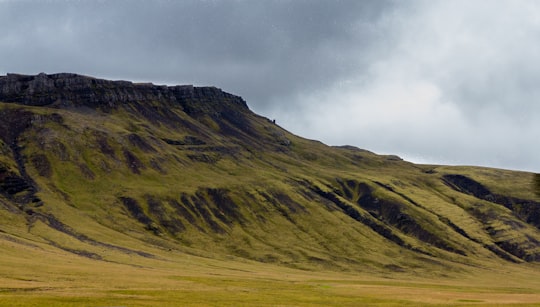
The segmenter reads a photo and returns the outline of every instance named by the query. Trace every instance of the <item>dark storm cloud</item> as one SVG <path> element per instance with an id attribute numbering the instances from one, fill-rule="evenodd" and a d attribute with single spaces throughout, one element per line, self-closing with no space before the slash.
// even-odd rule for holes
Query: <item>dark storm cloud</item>
<path id="1" fill-rule="evenodd" d="M 188 82 L 217 85 L 245 96 L 255 105 L 267 103 L 270 96 L 280 93 L 285 96 L 301 89 L 317 88 L 345 74 L 354 74 L 362 63 L 360 54 L 350 55 L 350 44 L 365 45 L 374 40 L 369 21 L 376 20 L 387 4 L 383 1 L 172 1 L 52 2 L 2 2 L 0 15 L 2 28 L 9 29 L 8 39 L 2 41 L 2 54 L 6 59 L 0 69 L 32 72 L 66 70 L 84 72 L 95 75 L 157 80 L 171 83 Z"/>
<path id="2" fill-rule="evenodd" d="M 0 1 L 0 73 L 74 72 L 107 78 L 174 84 L 214 85 L 244 97 L 256 112 L 277 119 L 280 124 L 295 133 L 334 145 L 351 144 L 378 152 L 398 154 L 416 161 L 484 165 L 540 171 L 540 127 L 539 120 L 540 42 L 538 38 L 540 6 L 536 1 L 422 1 L 172 1 Z"/>

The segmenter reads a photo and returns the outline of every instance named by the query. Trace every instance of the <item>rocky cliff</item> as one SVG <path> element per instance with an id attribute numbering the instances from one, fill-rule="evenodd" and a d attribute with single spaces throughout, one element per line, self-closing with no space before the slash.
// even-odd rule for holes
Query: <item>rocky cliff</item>
<path id="1" fill-rule="evenodd" d="M 0 76 L 0 101 L 35 106 L 82 106 L 98 107 L 103 109 L 114 108 L 122 104 L 130 102 L 159 102 L 163 104 L 177 103 L 183 105 L 189 100 L 227 100 L 240 107 L 247 108 L 245 101 L 239 97 L 225 92 L 215 87 L 195 87 L 191 85 L 168 86 L 149 83 L 134 83 L 127 81 L 112 81 L 75 74 L 68 73 L 50 74 L 41 73 L 37 75 L 7 74 L 7 76 Z"/>

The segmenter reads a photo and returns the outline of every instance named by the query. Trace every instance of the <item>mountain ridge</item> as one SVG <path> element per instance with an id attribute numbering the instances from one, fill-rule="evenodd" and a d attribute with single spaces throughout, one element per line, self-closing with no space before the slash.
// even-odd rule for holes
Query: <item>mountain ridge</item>
<path id="1" fill-rule="evenodd" d="M 67 106 L 75 104 L 81 104 L 89 106 L 106 107 L 114 107 L 121 103 L 138 101 L 142 102 L 157 101 L 164 103 L 173 103 L 190 98 L 207 97 L 218 98 L 232 98 L 239 106 L 247 108 L 245 101 L 240 97 L 225 92 L 215 87 L 195 87 L 191 85 L 179 85 L 175 86 L 157 85 L 150 83 L 134 83 L 122 80 L 114 81 L 70 73 L 66 73 L 27 75 L 9 73 L 5 76 L 0 76 L 0 100 L 34 106 L 57 105 Z"/>
<path id="2" fill-rule="evenodd" d="M 461 272 L 498 263 L 540 262 L 540 204 L 532 188 L 533 174 L 495 169 L 416 165 L 392 156 L 382 156 L 349 146 L 331 147 L 293 135 L 267 119 L 251 112 L 242 98 L 211 87 L 141 85 L 125 81 L 110 81 L 72 74 L 11 75 L 0 77 L 0 205 L 0 217 L 7 222 L 0 231 L 25 242 L 46 242 L 53 248 L 95 260 L 125 262 L 124 254 L 152 258 L 162 249 L 219 258 L 232 257 L 305 269 L 323 268 L 337 270 L 389 272 Z"/>

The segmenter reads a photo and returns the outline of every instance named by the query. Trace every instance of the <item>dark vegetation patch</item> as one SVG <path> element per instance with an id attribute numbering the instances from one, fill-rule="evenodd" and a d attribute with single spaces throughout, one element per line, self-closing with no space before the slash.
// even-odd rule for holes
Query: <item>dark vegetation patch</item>
<path id="1" fill-rule="evenodd" d="M 438 235 L 433 233 L 425 228 L 412 216 L 405 212 L 405 205 L 396 202 L 378 198 L 373 195 L 371 187 L 367 183 L 356 182 L 352 180 L 343 180 L 339 179 L 340 189 L 333 189 L 332 192 L 325 192 L 316 187 L 315 191 L 321 196 L 331 201 L 339 207 L 348 215 L 354 219 L 363 223 L 384 237 L 399 245 L 419 252 L 423 252 L 413 248 L 392 232 L 390 226 L 398 229 L 405 234 L 415 237 L 419 240 L 441 249 L 465 256 L 465 252 L 456 248 L 449 243 L 441 239 Z M 375 219 L 383 224 L 378 223 L 363 215 L 352 206 L 341 200 L 340 196 L 352 202 L 356 202 L 359 206 L 365 210 Z"/>
<path id="2" fill-rule="evenodd" d="M 213 88 L 195 88 L 195 95 L 182 101 L 182 105 L 184 112 L 195 119 L 199 119 L 207 115 L 211 116 L 212 120 L 216 122 L 221 127 L 229 124 L 233 130 L 240 130 L 249 133 L 255 133 L 251 126 L 250 122 L 246 115 L 247 106 L 245 102 L 239 97 L 224 93 L 217 89 Z"/>
<path id="3" fill-rule="evenodd" d="M 151 158 L 149 162 L 150 167 L 155 170 L 159 172 L 161 174 L 167 174 L 167 171 L 162 167 L 162 163 L 166 161 L 165 159 L 159 158 Z"/>
<path id="4" fill-rule="evenodd" d="M 32 121 L 33 124 L 42 125 L 48 122 L 52 122 L 57 124 L 62 125 L 65 127 L 63 118 L 60 114 L 56 113 L 51 113 L 53 114 L 33 114 Z"/>
<path id="5" fill-rule="evenodd" d="M 51 140 L 46 146 L 46 150 L 50 152 L 60 160 L 63 161 L 69 161 L 70 157 L 69 152 L 66 146 L 61 142 L 57 140 Z"/>
<path id="6" fill-rule="evenodd" d="M 28 204 L 33 204 L 37 206 L 42 204 L 40 199 L 34 195 L 36 191 L 35 187 L 33 186 L 33 182 L 29 182 L 24 178 L 9 170 L 5 167 L 0 165 L 0 194 L 1 194 L 8 199 L 16 203 L 20 206 Z"/>
<path id="7" fill-rule="evenodd" d="M 404 268 L 400 266 L 393 264 L 388 264 L 383 266 L 390 271 L 397 272 L 404 272 L 408 271 Z"/>
<path id="8" fill-rule="evenodd" d="M 243 223 L 244 219 L 237 204 L 234 201 L 229 195 L 229 191 L 225 189 L 212 189 L 210 188 L 206 190 L 211 202 L 215 205 L 214 215 L 222 217 L 220 219 L 225 223 L 230 225 L 234 222 Z"/>
<path id="9" fill-rule="evenodd" d="M 489 250 L 496 255 L 502 259 L 512 262 L 516 263 L 520 263 L 521 261 L 514 257 L 509 253 L 504 250 L 497 245 L 493 244 L 487 244 L 483 247 Z"/>
<path id="10" fill-rule="evenodd" d="M 13 287 L 9 287 L 7 288 L 0 288 L 0 293 L 37 293 L 37 292 L 54 290 L 57 288 L 49 287 L 16 287 L 18 288 Z"/>
<path id="11" fill-rule="evenodd" d="M 122 105 L 126 110 L 133 114 L 137 115 L 137 114 L 141 115 L 148 120 L 153 124 L 158 126 L 163 125 L 172 128 L 179 128 L 179 123 L 183 121 L 181 117 L 174 112 L 172 112 L 170 107 L 167 102 L 163 101 L 158 102 L 157 104 L 146 101 L 138 101 L 135 99 L 127 104 Z"/>
<path id="12" fill-rule="evenodd" d="M 32 156 L 30 160 L 33 166 L 37 171 L 39 175 L 43 177 L 50 178 L 52 174 L 52 168 L 50 163 L 46 155 L 44 154 L 37 154 Z"/>
<path id="13" fill-rule="evenodd" d="M 519 258 L 529 262 L 536 262 L 540 260 L 540 253 L 536 252 L 530 252 L 531 249 L 540 245 L 540 242 L 532 238 L 529 238 L 528 242 L 513 242 L 509 240 L 503 240 L 495 242 L 495 244 L 505 251 Z"/>
<path id="14" fill-rule="evenodd" d="M 81 163 L 79 163 L 78 166 L 84 178 L 91 180 L 95 179 L 95 175 L 93 171 L 85 164 Z"/>
<path id="15" fill-rule="evenodd" d="M 0 111 L 0 137 L 4 142 L 10 146 L 13 146 L 17 139 L 19 135 L 31 126 L 32 121 L 33 113 L 24 110 L 16 109 L 4 109 Z"/>
<path id="16" fill-rule="evenodd" d="M 150 145 L 150 144 L 137 134 L 133 133 L 133 134 L 128 135 L 128 141 L 134 146 L 140 149 L 144 152 L 156 152 L 156 149 Z"/>
<path id="17" fill-rule="evenodd" d="M 227 109 L 226 111 L 222 112 L 221 113 L 221 118 L 228 122 L 229 123 L 236 128 L 240 129 L 241 131 L 246 132 L 249 134 L 255 135 L 255 131 L 252 127 L 250 122 L 246 116 L 245 117 L 245 112 L 239 110 L 233 109 Z"/>
<path id="18" fill-rule="evenodd" d="M 109 173 L 111 172 L 111 167 L 108 162 L 104 160 L 100 160 L 99 162 L 99 166 L 102 171 Z"/>
<path id="19" fill-rule="evenodd" d="M 217 198 L 219 203 L 221 196 L 219 190 L 209 189 L 200 189 L 196 194 L 199 200 L 206 204 L 206 210 L 210 211 L 212 215 L 218 219 L 223 223 L 227 225 L 231 225 L 233 221 L 232 217 L 227 216 L 226 213 L 221 210 L 219 206 L 227 207 L 227 204 L 218 205 L 215 198 Z M 227 210 L 227 208 L 224 209 Z"/>
<path id="20" fill-rule="evenodd" d="M 340 209 L 335 203 L 325 198 L 321 198 L 319 194 L 316 193 L 310 188 L 306 189 L 299 189 L 298 193 L 302 195 L 305 199 L 311 202 L 315 202 L 324 205 L 328 211 L 342 210 Z M 304 182 L 296 182 L 298 183 L 305 186 L 307 184 Z"/>
<path id="21" fill-rule="evenodd" d="M 98 260 L 102 260 L 103 258 L 98 254 L 83 250 L 72 249 L 64 247 L 61 248 L 77 255 L 91 259 Z"/>
<path id="22" fill-rule="evenodd" d="M 466 233 L 467 232 L 455 224 L 447 218 L 442 216 L 438 216 L 439 220 L 445 224 L 451 227 L 454 231 L 458 233 L 464 237 L 475 242 L 480 243 L 478 240 L 471 237 Z"/>
<path id="23" fill-rule="evenodd" d="M 400 204 L 392 203 L 387 203 L 389 210 L 385 211 L 387 215 L 383 215 L 382 219 L 398 228 L 405 233 L 413 236 L 424 242 L 432 245 L 438 248 L 461 255 L 467 255 L 464 251 L 455 247 L 450 243 L 442 239 L 439 235 L 428 230 L 416 221 L 414 217 L 403 212 Z"/>
<path id="24" fill-rule="evenodd" d="M 185 143 L 181 145 L 205 145 L 206 143 L 206 142 L 194 136 L 186 136 L 185 138 L 184 136 L 183 143 Z"/>
<path id="25" fill-rule="evenodd" d="M 212 218 L 213 216 L 209 209 L 209 205 L 203 194 L 201 192 L 197 192 L 197 194 L 190 197 L 190 201 L 193 205 L 206 224 L 211 228 L 213 232 L 222 234 L 226 232 L 224 228 L 221 226 Z"/>
<path id="26" fill-rule="evenodd" d="M 374 217 L 384 222 L 397 228 L 404 233 L 413 236 L 422 241 L 444 250 L 463 255 L 465 255 L 465 252 L 452 246 L 451 244 L 441 239 L 439 235 L 433 233 L 424 227 L 410 214 L 406 212 L 404 205 L 397 202 L 377 198 L 373 196 L 370 190 L 367 190 L 357 201 L 358 205 L 365 209 Z"/>
<path id="27" fill-rule="evenodd" d="M 488 222 L 485 228 L 487 233 L 494 239 L 496 245 L 510 254 L 526 261 L 540 261 L 540 253 L 536 251 L 537 247 L 540 246 L 540 242 L 536 239 L 525 234 L 521 234 L 521 230 L 526 227 L 519 221 L 499 217 L 496 222 L 492 221 Z M 519 234 L 517 235 L 509 235 L 511 232 Z M 503 226 L 499 226 L 500 222 L 502 222 Z"/>
<path id="28" fill-rule="evenodd" d="M 250 216 L 254 217 L 257 221 L 258 222 L 262 224 L 266 223 L 268 221 L 268 215 L 269 209 L 264 206 L 257 206 L 259 207 L 255 210 L 249 210 L 249 212 Z M 246 204 L 260 204 L 260 196 L 259 198 L 260 193 L 256 192 L 248 192 L 242 195 L 243 198 L 242 201 Z M 269 218 L 272 219 L 270 216 Z"/>
<path id="29" fill-rule="evenodd" d="M 202 119 L 209 116 L 213 122 L 219 126 L 219 134 L 234 138 L 245 142 L 252 143 L 257 141 L 260 136 L 252 126 L 250 121 L 246 115 L 246 105 L 240 97 L 223 97 L 201 96 L 183 100 L 182 105 L 185 113 L 204 124 L 206 121 Z M 199 87 L 197 90 L 201 90 Z"/>
<path id="30" fill-rule="evenodd" d="M 212 164 L 216 163 L 225 157 L 231 157 L 235 159 L 237 155 L 242 149 L 238 146 L 232 145 L 234 146 L 183 146 L 178 149 L 187 151 L 187 156 L 191 161 Z"/>
<path id="31" fill-rule="evenodd" d="M 468 239 L 474 241 L 478 243 L 478 240 L 471 238 L 465 231 L 455 224 L 448 218 L 440 215 L 435 212 L 429 211 L 433 214 L 437 216 L 440 221 L 447 225 L 459 234 Z M 425 208 L 410 198 L 406 195 L 397 191 L 391 186 L 380 182 L 374 181 L 374 183 L 383 188 L 399 196 L 404 199 L 408 202 L 416 206 L 425 210 Z M 364 191 L 364 195 L 367 195 L 371 193 L 369 187 L 359 188 Z M 369 202 L 369 199 L 365 199 L 365 200 Z"/>
<path id="32" fill-rule="evenodd" d="M 156 231 L 158 230 L 154 227 L 152 219 L 146 215 L 143 209 L 140 205 L 136 200 L 129 197 L 120 197 L 121 202 L 133 218 L 134 218 L 141 223 L 145 225 L 146 229 Z"/>
<path id="33" fill-rule="evenodd" d="M 161 200 L 156 197 L 149 195 L 145 196 L 148 206 L 148 210 L 150 214 L 158 220 L 159 225 L 163 227 L 173 234 L 176 234 L 186 229 L 181 220 L 174 215 L 169 213 L 166 207 Z"/>
<path id="34" fill-rule="evenodd" d="M 192 212 L 193 208 L 187 199 L 185 195 L 181 197 L 183 205 L 179 203 L 179 202 L 174 199 L 169 199 L 168 202 L 169 204 L 173 209 L 177 215 L 187 220 L 190 224 L 195 225 L 196 223 L 196 218 Z M 191 209 L 186 208 L 185 206 L 185 202 L 188 202 Z"/>
<path id="35" fill-rule="evenodd" d="M 19 193 L 29 191 L 31 190 L 31 186 L 22 178 L 11 172 L 0 172 L 0 190 L 4 196 L 6 196 L 9 198 Z"/>
<path id="36" fill-rule="evenodd" d="M 49 120 L 58 124 L 62 124 L 64 123 L 64 119 L 63 118 L 60 114 L 57 113 L 53 113 L 48 115 L 47 116 Z"/>
<path id="37" fill-rule="evenodd" d="M 510 197 L 500 197 L 498 199 L 500 204 L 502 204 L 506 207 L 511 210 L 522 220 L 528 223 L 533 225 L 539 229 L 540 229 L 540 203 L 538 202 Z"/>
<path id="38" fill-rule="evenodd" d="M 491 192 L 487 188 L 481 184 L 465 176 L 461 175 L 453 175 L 449 174 L 443 176 L 443 181 L 449 186 L 455 190 L 467 194 L 472 195 L 478 198 L 487 200 L 489 199 L 493 200 L 493 196 Z"/>
<path id="39" fill-rule="evenodd" d="M 12 153 L 13 158 L 16 163 L 21 178 L 35 191 L 36 185 L 30 176 L 27 174 L 25 164 L 25 159 L 21 152 L 23 148 L 19 145 L 18 141 L 19 136 L 26 130 L 30 128 L 32 124 L 33 113 L 27 111 L 16 109 L 4 109 L 0 111 L 0 134 L 0 138 L 4 143 L 8 145 Z"/>
<path id="40" fill-rule="evenodd" d="M 540 244 L 536 239 L 524 234 L 522 230 L 526 228 L 526 224 L 518 219 L 512 219 L 508 216 L 502 216 L 487 204 L 477 203 L 468 209 L 469 213 L 481 221 L 487 234 L 492 238 L 496 245 L 485 245 L 484 247 L 488 249 L 503 259 L 515 262 L 519 262 L 518 258 L 527 261 L 540 261 L 540 253 L 535 250 Z"/>
<path id="41" fill-rule="evenodd" d="M 166 138 L 161 139 L 163 140 L 163 141 L 170 145 L 182 146 L 187 145 L 204 145 L 207 143 L 206 142 L 194 136 L 186 136 L 181 140 L 174 140 Z"/>
<path id="42" fill-rule="evenodd" d="M 406 212 L 406 205 L 398 202 L 374 197 L 371 187 L 364 183 L 360 183 L 358 187 L 360 194 L 357 204 L 368 211 L 374 217 L 384 222 L 397 228 L 404 233 L 413 236 L 422 241 L 441 249 L 462 255 L 465 255 L 465 252 L 455 247 L 445 240 L 441 239 L 439 235 L 427 229 L 417 221 L 416 217 Z M 405 195 L 396 191 L 390 186 L 375 182 L 378 185 L 391 192 L 400 196 L 410 203 L 418 207 L 422 207 L 420 205 Z"/>
<path id="43" fill-rule="evenodd" d="M 258 141 L 261 135 L 252 135 L 251 138 L 249 134 L 254 132 L 249 130 L 245 130 L 239 129 L 233 125 L 228 122 L 220 120 L 216 120 L 219 126 L 219 133 L 227 137 L 231 137 L 236 139 L 243 143 L 252 144 L 260 143 Z"/>
<path id="44" fill-rule="evenodd" d="M 387 184 L 384 184 L 380 182 L 374 181 L 374 183 L 383 188 L 399 196 L 404 199 L 408 202 L 418 207 L 424 208 L 422 206 L 410 198 L 406 195 L 397 191 L 391 186 Z"/>
<path id="45" fill-rule="evenodd" d="M 73 249 L 59 244 L 53 241 L 49 240 L 47 240 L 49 244 L 63 250 L 77 255 L 83 257 L 95 260 L 103 260 L 102 256 L 98 254 L 91 252 L 83 250 L 77 249 Z"/>
<path id="46" fill-rule="evenodd" d="M 83 234 L 78 233 L 74 229 L 58 220 L 54 215 L 50 214 L 46 214 L 38 212 L 33 212 L 27 219 L 29 223 L 29 227 L 30 229 L 37 219 L 43 222 L 49 227 L 65 234 L 78 240 L 82 242 L 88 243 L 92 245 L 112 249 L 128 254 L 135 254 L 147 258 L 155 258 L 155 256 L 151 254 L 144 252 L 130 249 L 102 242 L 96 241 Z"/>
<path id="47" fill-rule="evenodd" d="M 221 159 L 221 156 L 216 154 L 215 154 L 195 153 L 197 154 L 188 154 L 187 157 L 191 160 L 195 162 L 199 162 L 213 164 L 217 162 Z"/>
<path id="48" fill-rule="evenodd" d="M 37 186 L 33 179 L 28 174 L 26 170 L 26 159 L 22 153 L 23 148 L 19 143 L 19 137 L 34 124 L 38 124 L 50 121 L 62 123 L 63 119 L 60 115 L 56 114 L 48 115 L 39 115 L 20 109 L 4 109 L 0 111 L 0 139 L 8 146 L 17 165 L 19 176 L 12 174 L 9 178 L 5 178 L 3 183 L 0 183 L 4 187 L 3 190 L 9 195 L 14 195 L 26 191 L 25 195 L 18 195 L 16 199 L 10 198 L 20 203 L 27 203 L 32 202 L 35 198 L 34 194 L 37 190 Z M 50 164 L 45 155 L 37 155 L 32 157 L 30 162 L 33 163 L 36 169 L 41 176 L 50 177 L 52 172 Z"/>
<path id="49" fill-rule="evenodd" d="M 282 206 L 282 204 L 275 199 L 272 195 L 265 192 L 259 192 L 260 195 L 265 198 L 265 200 L 269 202 L 280 214 L 282 216 L 292 223 L 295 223 L 294 219 L 291 217 L 290 212 L 287 208 L 286 206 Z"/>
<path id="50" fill-rule="evenodd" d="M 145 168 L 144 164 L 141 162 L 137 156 L 128 150 L 124 148 L 123 151 L 124 158 L 127 165 L 131 172 L 135 174 L 140 174 L 140 170 Z"/>
<path id="51" fill-rule="evenodd" d="M 368 217 L 361 215 L 355 208 L 341 200 L 335 193 L 323 191 L 318 187 L 312 184 L 310 189 L 323 198 L 335 204 L 339 208 L 347 215 L 351 218 L 367 226 L 380 235 L 385 238 L 391 241 L 400 246 L 408 248 L 413 249 L 412 247 L 407 244 L 398 236 L 394 234 L 390 228 Z"/>
<path id="52" fill-rule="evenodd" d="M 290 211 L 294 213 L 307 212 L 307 211 L 304 206 L 293 200 L 286 194 L 278 191 L 270 191 L 271 195 L 281 204 L 285 205 Z"/>
<path id="53" fill-rule="evenodd" d="M 18 207 L 11 201 L 6 202 L 1 199 L 0 200 L 0 206 L 4 207 L 3 208 L 11 213 L 16 214 L 20 214 L 21 212 L 20 208 Z"/>
<path id="54" fill-rule="evenodd" d="M 114 149 L 109 143 L 107 139 L 107 137 L 105 133 L 103 133 L 95 131 L 94 133 L 99 150 L 104 154 L 112 158 L 116 158 L 115 150 Z"/>
<path id="55" fill-rule="evenodd" d="M 304 213 L 308 211 L 303 206 L 289 197 L 288 195 L 282 192 L 275 190 L 269 190 L 265 192 L 259 192 L 259 194 L 265 198 L 270 204 L 272 204 L 275 209 L 277 209 L 280 214 L 288 220 L 294 223 L 294 221 L 290 214 L 297 214 L 302 212 Z"/>
<path id="56" fill-rule="evenodd" d="M 462 175 L 444 175 L 443 180 L 448 186 L 457 191 L 463 193 L 468 194 L 480 199 L 501 205 L 509 209 L 520 219 L 540 229 L 540 202 L 501 195 L 493 193 L 483 185 L 477 182 L 472 179 Z"/>
<path id="57" fill-rule="evenodd" d="M 28 241 L 26 241 L 22 239 L 20 239 L 12 235 L 8 234 L 3 231 L 0 231 L 1 235 L 0 236 L 1 239 L 21 245 L 33 248 L 40 248 L 39 246 Z"/>

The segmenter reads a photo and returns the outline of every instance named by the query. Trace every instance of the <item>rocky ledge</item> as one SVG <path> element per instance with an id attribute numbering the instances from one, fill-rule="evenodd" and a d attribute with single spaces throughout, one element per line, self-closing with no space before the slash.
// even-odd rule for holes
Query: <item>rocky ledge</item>
<path id="1" fill-rule="evenodd" d="M 176 103 L 183 104 L 187 101 L 226 101 L 247 109 L 245 101 L 240 97 L 225 92 L 215 87 L 195 87 L 191 85 L 168 86 L 149 83 L 134 83 L 127 81 L 112 81 L 75 74 L 68 73 L 50 74 L 41 73 L 37 75 L 8 74 L 0 77 L 0 101 L 35 106 L 49 106 L 58 107 L 81 106 L 104 108 L 114 108 L 120 105 L 133 102 L 142 103 L 149 102 Z"/>

